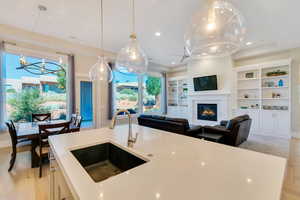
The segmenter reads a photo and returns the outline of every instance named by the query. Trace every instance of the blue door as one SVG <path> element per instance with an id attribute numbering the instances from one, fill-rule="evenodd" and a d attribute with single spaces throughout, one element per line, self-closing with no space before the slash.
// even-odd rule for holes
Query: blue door
<path id="1" fill-rule="evenodd" d="M 83 119 L 83 121 L 93 121 L 93 101 L 92 86 L 92 82 L 86 81 L 81 81 L 80 84 L 80 112 Z"/>

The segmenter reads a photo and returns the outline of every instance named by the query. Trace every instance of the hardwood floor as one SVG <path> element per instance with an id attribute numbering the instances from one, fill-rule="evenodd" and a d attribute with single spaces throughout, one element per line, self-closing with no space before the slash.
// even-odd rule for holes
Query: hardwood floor
<path id="1" fill-rule="evenodd" d="M 38 173 L 38 168 L 34 169 L 31 168 L 30 157 L 30 151 L 22 152 L 18 153 L 15 165 L 13 169 L 9 174 L 7 170 L 10 157 L 10 148 L 0 149 L 0 200 L 48 200 L 48 172 L 49 170 L 47 166 L 44 167 L 43 176 L 42 178 L 39 178 Z"/>
<path id="2" fill-rule="evenodd" d="M 10 159 L 10 148 L 0 149 L 0 200 L 48 200 L 48 193 L 49 189 L 48 184 L 48 178 L 49 168 L 45 166 L 43 169 L 43 177 L 41 178 L 38 177 L 38 169 L 30 169 L 30 155 L 29 151 L 25 152 L 18 153 L 16 162 L 14 167 L 11 173 L 7 173 L 9 159 Z M 300 200 L 300 139 L 292 139 L 290 142 L 290 147 L 286 178 L 285 178 L 282 195 L 282 200 Z"/>
<path id="3" fill-rule="evenodd" d="M 290 149 L 288 162 L 287 171 L 284 183 L 282 196 L 282 200 L 300 200 L 300 140 L 298 139 L 294 139 L 290 141 Z"/>

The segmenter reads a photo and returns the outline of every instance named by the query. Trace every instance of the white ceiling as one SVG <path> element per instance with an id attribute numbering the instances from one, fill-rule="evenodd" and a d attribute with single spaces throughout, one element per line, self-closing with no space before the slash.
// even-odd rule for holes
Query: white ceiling
<path id="1" fill-rule="evenodd" d="M 36 32 L 57 37 L 92 46 L 99 46 L 99 0 L 2 0 L 0 8 L 0 23 L 14 26 Z M 171 62 L 179 63 L 181 57 L 176 55 L 182 55 L 184 43 L 183 36 L 193 14 L 207 3 L 207 0 L 136 0 L 136 30 L 142 47 L 153 62 L 168 66 L 172 66 Z M 253 49 L 266 49 L 266 51 L 275 51 L 300 46 L 300 14 L 299 10 L 300 4 L 300 0 L 230 0 L 244 15 L 246 19 L 248 30 L 247 41 L 255 42 L 253 46 L 237 54 L 236 57 L 247 56 L 248 51 L 253 54 Z M 130 27 L 129 21 L 130 13 L 129 0 L 104 0 L 105 32 L 105 49 L 110 51 L 117 52 L 127 43 Z M 48 10 L 39 16 L 37 6 L 40 4 L 46 6 Z M 162 33 L 160 37 L 154 36 L 157 31 Z"/>

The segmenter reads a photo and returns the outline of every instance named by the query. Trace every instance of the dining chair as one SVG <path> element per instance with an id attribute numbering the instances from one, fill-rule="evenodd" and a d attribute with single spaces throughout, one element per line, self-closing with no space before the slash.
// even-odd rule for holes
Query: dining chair
<path id="1" fill-rule="evenodd" d="M 27 139 L 24 138 L 20 139 L 17 138 L 17 132 L 14 124 L 13 121 L 8 121 L 10 122 L 6 122 L 6 124 L 8 128 L 11 139 L 12 147 L 12 151 L 11 156 L 10 163 L 8 171 L 11 171 L 15 163 L 17 152 L 26 151 L 30 151 L 31 143 L 31 141 Z"/>
<path id="2" fill-rule="evenodd" d="M 39 141 L 38 145 L 35 150 L 37 154 L 39 157 L 39 177 L 42 177 L 42 165 L 43 159 L 48 157 L 48 154 L 50 149 L 48 141 L 48 137 L 52 135 L 56 135 L 60 134 L 69 133 L 70 131 L 70 122 L 63 122 L 65 123 L 49 124 L 43 124 L 39 125 L 39 135 L 38 139 Z"/>
<path id="3" fill-rule="evenodd" d="M 79 114 L 72 114 L 71 117 L 70 122 L 71 120 L 71 124 L 75 124 L 76 123 L 76 119 L 78 115 Z"/>
<path id="4" fill-rule="evenodd" d="M 32 114 L 32 122 L 37 122 L 51 120 L 51 113 L 44 113 L 40 114 Z"/>
<path id="5" fill-rule="evenodd" d="M 76 114 L 72 114 L 70 122 L 70 132 L 80 132 L 81 124 L 82 120 L 82 116 Z"/>

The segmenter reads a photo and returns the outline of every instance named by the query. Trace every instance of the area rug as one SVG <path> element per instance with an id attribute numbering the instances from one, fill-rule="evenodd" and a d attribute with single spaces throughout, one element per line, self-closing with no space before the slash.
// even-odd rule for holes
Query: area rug
<path id="1" fill-rule="evenodd" d="M 288 158 L 289 154 L 289 141 L 288 139 L 272 137 L 270 136 L 253 135 L 249 136 L 248 140 L 238 147 L 254 151 L 277 156 L 281 157 Z"/>

